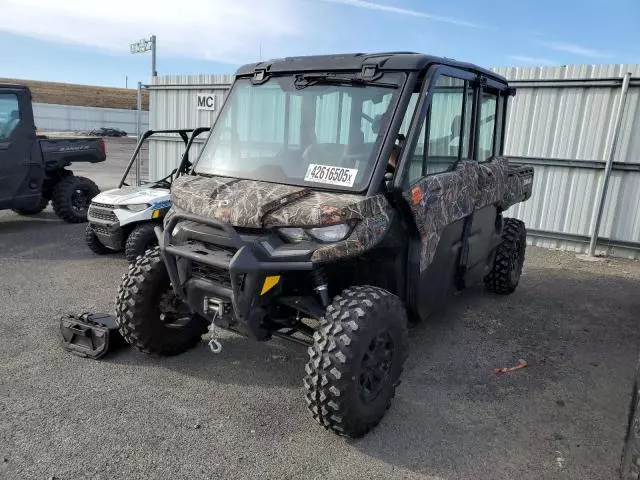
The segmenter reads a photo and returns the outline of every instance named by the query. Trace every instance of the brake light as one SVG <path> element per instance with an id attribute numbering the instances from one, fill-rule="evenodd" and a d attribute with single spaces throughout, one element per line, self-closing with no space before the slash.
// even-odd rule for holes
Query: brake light
<path id="1" fill-rule="evenodd" d="M 103 137 L 98 140 L 98 147 L 101 152 L 106 156 L 106 144 Z"/>

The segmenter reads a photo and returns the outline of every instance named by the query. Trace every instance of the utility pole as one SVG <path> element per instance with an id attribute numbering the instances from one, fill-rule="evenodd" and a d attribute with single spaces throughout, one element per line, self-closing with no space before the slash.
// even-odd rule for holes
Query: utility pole
<path id="1" fill-rule="evenodd" d="M 156 36 L 152 34 L 150 38 L 151 42 L 152 62 L 152 77 L 156 77 L 157 76 L 156 65 Z"/>
<path id="2" fill-rule="evenodd" d="M 130 50 L 131 54 L 142 53 L 149 51 L 151 51 L 152 61 L 152 66 L 151 77 L 157 77 L 156 64 L 156 47 L 157 41 L 155 35 L 151 35 L 148 39 L 143 38 L 137 42 L 130 44 Z"/>

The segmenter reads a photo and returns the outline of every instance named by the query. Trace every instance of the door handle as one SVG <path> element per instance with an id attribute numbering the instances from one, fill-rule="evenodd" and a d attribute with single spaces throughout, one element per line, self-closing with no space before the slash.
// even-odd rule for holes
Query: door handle
<path id="1" fill-rule="evenodd" d="M 12 142 L 0 142 L 0 150 L 6 150 L 10 147 Z"/>

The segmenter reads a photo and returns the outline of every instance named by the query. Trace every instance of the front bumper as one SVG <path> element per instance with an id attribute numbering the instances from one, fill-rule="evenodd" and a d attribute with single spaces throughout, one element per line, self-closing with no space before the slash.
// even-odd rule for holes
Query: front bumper
<path id="1" fill-rule="evenodd" d="M 210 317 L 211 313 L 207 306 L 211 300 L 229 302 L 231 306 L 229 318 L 216 318 L 216 322 L 221 321 L 221 326 L 261 339 L 268 337 L 268 333 L 264 331 L 263 324 L 267 304 L 278 290 L 263 296 L 260 290 L 267 276 L 313 270 L 314 266 L 311 260 L 312 250 L 298 247 L 289 247 L 272 235 L 243 234 L 224 222 L 195 215 L 176 212 L 168 218 L 163 230 L 156 226 L 159 247 L 176 295 L 188 304 L 193 311 L 205 317 Z M 179 240 L 174 235 L 174 230 L 179 221 L 206 228 L 204 235 L 189 235 Z"/>
<path id="2" fill-rule="evenodd" d="M 87 219 L 98 239 L 103 245 L 117 251 L 122 249 L 124 244 L 124 233 L 121 227 L 118 219 L 114 212 L 114 205 L 103 204 L 92 202 L 88 212 Z"/>

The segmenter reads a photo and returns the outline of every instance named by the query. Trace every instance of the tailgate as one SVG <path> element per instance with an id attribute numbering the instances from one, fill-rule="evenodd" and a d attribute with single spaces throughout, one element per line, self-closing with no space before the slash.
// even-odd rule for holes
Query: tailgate
<path id="1" fill-rule="evenodd" d="M 81 162 L 96 163 L 105 161 L 106 157 L 104 142 L 103 138 L 88 138 L 76 137 L 74 138 L 43 138 L 39 139 L 40 146 L 45 160 L 45 165 L 62 167 L 74 162 Z"/>
<path id="2" fill-rule="evenodd" d="M 532 194 L 534 171 L 533 166 L 523 165 L 519 165 L 509 164 L 506 190 L 503 198 L 502 207 L 505 210 L 514 204 L 528 200 Z"/>

